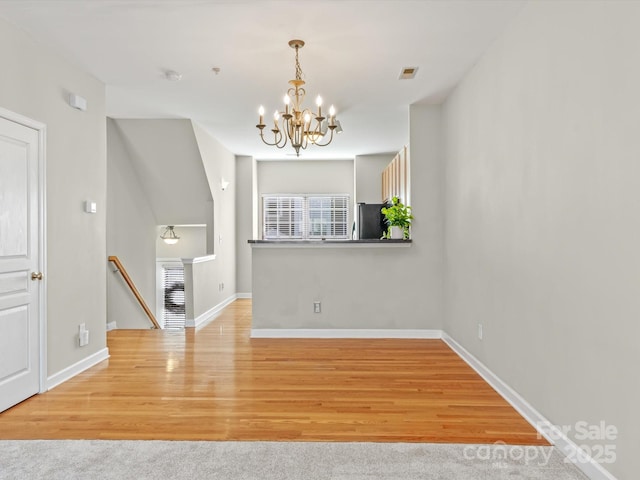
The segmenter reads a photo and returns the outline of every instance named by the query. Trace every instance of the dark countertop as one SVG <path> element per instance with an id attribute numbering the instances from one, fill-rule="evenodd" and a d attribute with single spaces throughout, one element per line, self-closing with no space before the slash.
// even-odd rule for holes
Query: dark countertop
<path id="1" fill-rule="evenodd" d="M 407 240 L 391 239 L 362 239 L 358 240 L 336 239 L 329 239 L 325 240 L 247 240 L 252 246 L 265 245 L 310 246 L 330 245 L 353 246 L 359 245 L 368 246 L 390 246 L 392 245 L 397 246 L 401 245 L 408 246 L 412 243 L 411 239 Z"/>

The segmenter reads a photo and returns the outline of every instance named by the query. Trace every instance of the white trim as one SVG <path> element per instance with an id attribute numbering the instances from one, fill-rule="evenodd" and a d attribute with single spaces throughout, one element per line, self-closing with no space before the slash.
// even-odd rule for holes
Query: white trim
<path id="1" fill-rule="evenodd" d="M 259 328 L 251 330 L 251 338 L 342 338 L 383 339 L 387 338 L 402 339 L 441 339 L 443 332 L 439 330 L 415 329 L 416 330 L 396 329 L 263 329 Z"/>
<path id="2" fill-rule="evenodd" d="M 181 260 L 183 264 L 195 264 L 202 263 L 210 261 L 215 260 L 216 256 L 214 253 L 213 255 L 209 255 L 200 257 L 188 258 L 183 258 L 179 259 Z"/>
<path id="3" fill-rule="evenodd" d="M 47 380 L 48 366 L 47 361 L 48 355 L 47 310 L 47 291 L 48 279 L 47 256 L 47 204 L 46 200 L 47 196 L 46 181 L 46 144 L 47 128 L 45 124 L 38 123 L 34 123 L 34 128 L 38 128 L 39 136 L 39 193 L 40 197 L 39 202 L 39 252 L 40 270 L 43 274 L 43 280 L 41 283 L 39 303 L 40 305 L 40 325 L 39 329 L 40 339 L 40 372 L 39 389 L 41 394 L 47 390 Z"/>
<path id="4" fill-rule="evenodd" d="M 252 292 L 247 292 L 249 293 L 237 293 L 236 296 L 237 299 L 251 299 L 252 297 Z"/>
<path id="5" fill-rule="evenodd" d="M 4 108 L 0 107 L 0 117 L 5 118 L 11 121 L 39 131 L 46 129 L 46 124 L 40 122 Z"/>
<path id="6" fill-rule="evenodd" d="M 108 322 L 106 325 L 106 330 L 109 331 L 117 329 L 117 326 L 116 321 L 111 321 L 113 322 Z"/>
<path id="7" fill-rule="evenodd" d="M 106 347 L 51 376 L 47 380 L 47 390 L 50 390 L 88 369 L 109 358 L 109 351 Z"/>
<path id="8" fill-rule="evenodd" d="M 231 303 L 236 300 L 237 296 L 234 294 L 218 304 L 198 316 L 194 319 L 187 318 L 185 321 L 185 327 L 198 327 L 202 326 L 206 323 L 213 320 L 221 313 L 223 309 Z"/>
<path id="9" fill-rule="evenodd" d="M 46 192 L 46 140 L 47 128 L 45 124 L 4 108 L 0 108 L 0 117 L 32 129 L 38 131 L 38 213 L 38 226 L 39 230 L 38 241 L 38 271 L 43 274 L 43 279 L 40 283 L 39 296 L 39 324 L 38 328 L 39 360 L 39 393 L 47 392 L 47 285 L 47 237 L 46 233 L 47 225 Z"/>
<path id="10" fill-rule="evenodd" d="M 442 340 L 472 368 L 539 432 L 543 437 L 553 445 L 564 455 L 571 460 L 574 465 L 592 480 L 616 480 L 616 478 L 571 440 L 506 383 L 463 347 L 447 334 L 443 333 Z M 576 462 L 575 459 L 587 459 L 583 462 Z"/>

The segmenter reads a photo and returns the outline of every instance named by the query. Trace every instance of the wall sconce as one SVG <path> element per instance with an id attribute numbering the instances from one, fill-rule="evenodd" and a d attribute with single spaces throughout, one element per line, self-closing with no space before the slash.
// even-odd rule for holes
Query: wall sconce
<path id="1" fill-rule="evenodd" d="M 222 191 L 227 190 L 225 189 L 229 186 L 230 182 L 226 181 L 223 177 L 221 180 L 221 187 Z"/>
<path id="2" fill-rule="evenodd" d="M 165 230 L 160 236 L 161 239 L 167 244 L 171 245 L 175 244 L 179 241 L 180 237 L 176 235 L 176 234 L 174 230 L 174 226 L 167 226 Z"/>

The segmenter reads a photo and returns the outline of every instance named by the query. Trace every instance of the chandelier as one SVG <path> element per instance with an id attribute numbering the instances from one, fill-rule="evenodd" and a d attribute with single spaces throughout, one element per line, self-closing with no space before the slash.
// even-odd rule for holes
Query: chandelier
<path id="1" fill-rule="evenodd" d="M 335 109 L 332 104 L 329 110 L 329 118 L 322 116 L 322 99 L 319 95 L 316 99 L 317 113 L 302 106 L 306 92 L 304 88 L 305 82 L 302 78 L 303 73 L 299 61 L 299 50 L 306 44 L 301 40 L 290 40 L 288 45 L 295 50 L 295 78 L 287 82 L 291 85 L 284 97 L 284 111 L 275 110 L 273 127 L 270 131 L 274 134 L 272 143 L 265 138 L 264 133 L 265 126 L 264 121 L 264 106 L 259 107 L 259 124 L 255 126 L 260 130 L 260 137 L 265 144 L 282 149 L 290 142 L 298 157 L 301 149 L 306 149 L 309 144 L 320 146 L 328 146 L 333 139 L 334 131 L 338 128 L 337 133 L 341 133 L 340 122 L 335 119 Z"/>

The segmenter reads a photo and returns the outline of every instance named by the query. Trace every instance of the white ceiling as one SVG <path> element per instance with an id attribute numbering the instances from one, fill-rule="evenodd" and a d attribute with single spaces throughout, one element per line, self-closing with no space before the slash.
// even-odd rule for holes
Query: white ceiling
<path id="1" fill-rule="evenodd" d="M 263 103 L 268 113 L 281 106 L 281 99 L 294 75 L 294 51 L 286 45 L 291 38 L 300 38 L 307 44 L 299 53 L 309 95 L 305 103 L 311 107 L 317 94 L 336 106 L 344 131 L 327 148 L 310 147 L 301 158 L 351 158 L 355 155 L 398 151 L 408 140 L 408 105 L 419 102 L 440 103 L 523 6 L 525 0 L 209 0 L 0 0 L 0 17 L 23 28 L 28 33 L 97 77 L 107 85 L 107 115 L 116 118 L 191 118 L 203 126 L 232 152 L 262 159 L 291 158 L 292 148 L 281 150 L 261 144 L 256 127 L 258 106 Z M 415 80 L 397 80 L 402 67 L 419 66 Z M 163 74 L 172 69 L 184 75 L 179 82 L 168 82 Z M 211 67 L 219 67 L 222 71 L 216 76 Z"/>

